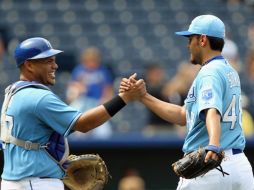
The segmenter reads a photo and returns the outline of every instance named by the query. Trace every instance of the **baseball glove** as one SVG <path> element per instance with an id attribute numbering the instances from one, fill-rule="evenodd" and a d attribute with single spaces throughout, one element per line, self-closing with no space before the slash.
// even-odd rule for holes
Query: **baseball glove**
<path id="1" fill-rule="evenodd" d="M 224 153 L 225 152 L 221 151 L 216 152 L 218 156 L 218 160 L 209 159 L 207 163 L 203 162 L 205 161 L 206 154 L 209 148 L 208 149 L 204 148 L 199 148 L 199 149 L 188 154 L 183 157 L 183 158 L 172 164 L 173 169 L 176 174 L 180 177 L 188 179 L 196 178 L 196 177 L 205 175 L 207 172 L 215 168 L 222 172 L 223 176 L 226 174 L 229 175 L 228 173 L 224 172 L 221 166 L 221 163 L 224 157 Z"/>
<path id="2" fill-rule="evenodd" d="M 108 181 L 109 172 L 108 171 L 105 163 L 99 155 L 90 154 L 86 154 L 84 155 L 77 156 L 73 155 L 70 155 L 67 160 L 68 164 L 69 164 L 66 171 L 66 175 L 63 180 L 65 186 L 71 190 L 101 190 Z"/>

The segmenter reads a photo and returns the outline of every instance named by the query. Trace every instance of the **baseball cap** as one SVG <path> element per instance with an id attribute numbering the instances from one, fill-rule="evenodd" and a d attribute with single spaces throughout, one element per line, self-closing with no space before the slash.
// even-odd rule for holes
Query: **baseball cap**
<path id="1" fill-rule="evenodd" d="M 14 54 L 15 59 L 18 67 L 23 64 L 26 60 L 30 60 L 37 59 L 45 58 L 53 56 L 63 52 L 63 51 L 55 49 L 53 49 L 53 48 L 48 40 L 45 39 L 40 37 L 33 37 L 35 38 L 30 38 L 20 43 L 16 48 Z"/>
<path id="2" fill-rule="evenodd" d="M 225 37 L 225 26 L 223 22 L 217 17 L 213 15 L 200 15 L 193 19 L 190 25 L 188 30 L 186 31 L 175 32 L 175 34 L 183 36 L 189 36 L 194 34 L 198 34 L 202 35 L 203 34 L 208 36 L 221 38 L 224 39 Z"/>

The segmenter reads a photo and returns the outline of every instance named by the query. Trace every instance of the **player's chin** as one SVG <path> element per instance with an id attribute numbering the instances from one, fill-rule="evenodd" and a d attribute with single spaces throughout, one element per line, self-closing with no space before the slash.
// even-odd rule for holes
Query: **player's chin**
<path id="1" fill-rule="evenodd" d="M 54 85 L 56 82 L 56 80 L 54 79 L 50 79 L 47 81 L 48 85 Z"/>
<path id="2" fill-rule="evenodd" d="M 190 54 L 190 57 L 189 62 L 193 64 L 195 64 L 195 60 L 192 54 Z"/>
<path id="3" fill-rule="evenodd" d="M 191 56 L 190 63 L 192 63 L 194 65 L 199 65 L 200 64 L 199 61 L 198 61 L 192 57 Z"/>
<path id="4" fill-rule="evenodd" d="M 196 65 L 196 62 L 194 58 L 193 60 L 192 56 L 189 61 L 190 63 Z"/>
<path id="5" fill-rule="evenodd" d="M 191 60 L 190 63 L 192 63 L 194 65 L 198 65 L 198 64 L 195 60 Z"/>

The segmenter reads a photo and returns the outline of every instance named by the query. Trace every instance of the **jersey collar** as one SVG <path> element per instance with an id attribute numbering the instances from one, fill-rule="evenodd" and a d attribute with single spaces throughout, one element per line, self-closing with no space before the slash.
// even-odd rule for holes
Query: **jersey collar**
<path id="1" fill-rule="evenodd" d="M 205 62 L 202 66 L 206 65 L 212 61 L 215 60 L 223 59 L 225 58 L 221 55 L 220 55 L 213 57 Z"/>

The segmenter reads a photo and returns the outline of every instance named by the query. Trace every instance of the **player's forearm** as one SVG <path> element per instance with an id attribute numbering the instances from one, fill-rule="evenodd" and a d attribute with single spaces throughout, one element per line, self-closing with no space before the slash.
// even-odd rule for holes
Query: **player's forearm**
<path id="1" fill-rule="evenodd" d="M 209 137 L 209 143 L 210 145 L 214 145 L 219 147 L 220 145 L 221 128 L 220 123 L 221 116 L 220 115 L 216 109 L 209 109 L 206 114 L 206 126 L 208 131 Z"/>
<path id="2" fill-rule="evenodd" d="M 154 97 L 147 93 L 146 95 L 141 98 L 141 102 L 146 106 L 152 111 L 160 117 L 165 120 L 172 123 L 180 125 L 185 125 L 186 123 L 186 113 L 184 108 L 180 106 L 173 104 L 168 103 L 160 100 Z"/>
<path id="3" fill-rule="evenodd" d="M 77 121 L 75 125 L 74 130 L 77 130 L 82 132 L 86 132 L 97 127 L 101 125 L 111 118 L 112 117 L 118 112 L 131 100 L 131 96 L 130 96 L 126 94 L 121 94 L 120 92 L 120 94 L 116 96 L 102 105 L 101 105 L 89 110 L 81 115 L 81 116 Z"/>
<path id="4" fill-rule="evenodd" d="M 99 106 L 89 110 L 81 115 L 79 118 L 76 122 L 74 129 L 75 130 L 82 132 L 86 132 L 97 127 L 101 125 L 105 122 L 111 118 L 111 117 L 108 113 L 103 105 L 101 105 Z"/>

